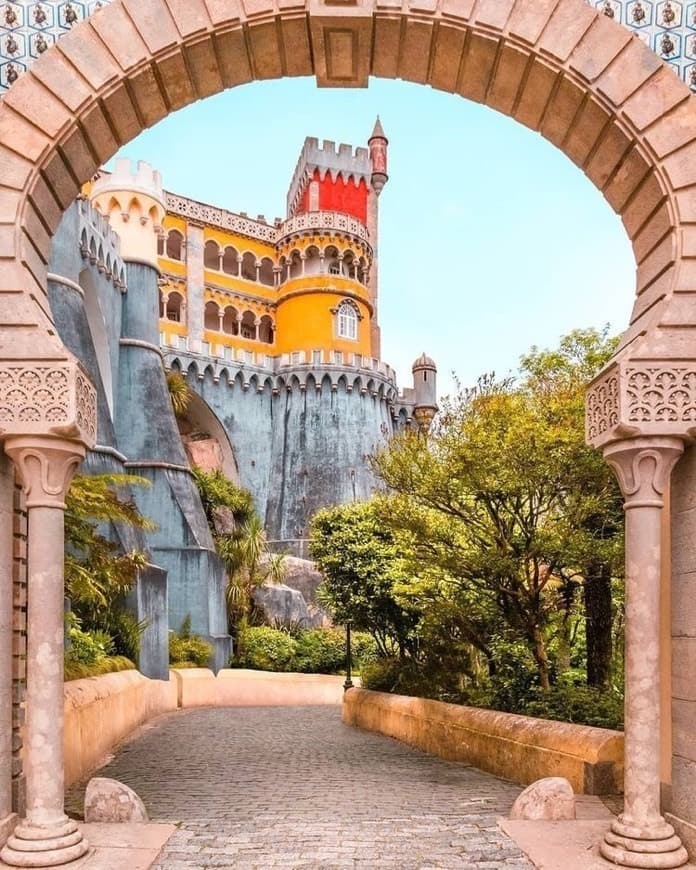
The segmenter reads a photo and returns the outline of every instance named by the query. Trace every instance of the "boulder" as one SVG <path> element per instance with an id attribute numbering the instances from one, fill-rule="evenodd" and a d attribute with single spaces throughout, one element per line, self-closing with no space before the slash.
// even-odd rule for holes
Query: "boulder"
<path id="1" fill-rule="evenodd" d="M 538 780 L 530 785 L 519 795 L 512 808 L 509 819 L 518 820 L 545 820 L 550 821 L 576 819 L 575 798 L 574 793 L 571 785 L 567 779 L 559 777 L 550 777 Z"/>
<path id="2" fill-rule="evenodd" d="M 87 786 L 84 801 L 84 822 L 89 823 L 93 822 L 108 823 L 119 823 L 148 822 L 149 820 L 144 804 L 137 794 L 125 784 L 113 779 L 102 777 L 95 777 L 90 780 Z"/>
<path id="3" fill-rule="evenodd" d="M 301 592 L 285 584 L 278 584 L 267 582 L 254 591 L 254 603 L 263 611 L 266 622 L 272 624 L 292 625 L 304 628 L 311 628 L 321 624 L 311 612 Z"/>
<path id="4" fill-rule="evenodd" d="M 307 604 L 316 604 L 316 592 L 323 579 L 321 574 L 313 561 L 286 555 L 284 559 L 285 583 L 292 588 L 301 591 Z"/>

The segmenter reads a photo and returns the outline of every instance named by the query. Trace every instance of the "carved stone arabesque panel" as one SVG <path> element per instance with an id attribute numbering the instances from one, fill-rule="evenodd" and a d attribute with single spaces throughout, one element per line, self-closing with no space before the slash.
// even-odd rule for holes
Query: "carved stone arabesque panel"
<path id="1" fill-rule="evenodd" d="M 618 370 L 614 367 L 600 380 L 591 386 L 586 397 L 586 436 L 588 442 L 593 443 L 619 424 L 620 412 L 619 381 Z"/>
<path id="2" fill-rule="evenodd" d="M 7 364 L 0 366 L 0 431 L 4 434 L 31 434 L 48 430 L 63 435 L 68 434 L 92 447 L 96 440 L 96 426 L 97 414 L 96 391 L 85 371 L 75 363 L 19 363 Z"/>
<path id="3" fill-rule="evenodd" d="M 629 423 L 696 423 L 696 366 L 646 365 L 639 368 L 628 365 L 624 370 L 624 387 L 627 404 L 627 419 Z"/>
<path id="4" fill-rule="evenodd" d="M 696 363 L 687 361 L 657 362 L 646 361 L 642 363 L 629 362 L 614 364 L 589 387 L 586 396 L 586 434 L 588 443 L 599 447 L 622 438 L 642 435 L 692 437 L 696 427 Z"/>

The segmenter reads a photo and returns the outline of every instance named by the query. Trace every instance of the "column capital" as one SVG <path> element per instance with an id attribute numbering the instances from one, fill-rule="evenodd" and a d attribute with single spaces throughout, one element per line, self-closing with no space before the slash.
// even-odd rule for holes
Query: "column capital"
<path id="1" fill-rule="evenodd" d="M 678 437 L 668 437 L 647 436 L 627 439 L 609 444 L 603 450 L 604 457 L 615 473 L 624 498 L 624 510 L 640 507 L 664 507 L 664 494 L 668 486 L 672 469 L 684 451 L 684 442 Z"/>
<path id="2" fill-rule="evenodd" d="M 72 440 L 37 436 L 14 436 L 6 439 L 3 445 L 4 450 L 13 461 L 25 490 L 27 508 L 46 507 L 65 509 L 65 497 L 73 477 L 85 456 L 86 449 L 81 443 Z"/>

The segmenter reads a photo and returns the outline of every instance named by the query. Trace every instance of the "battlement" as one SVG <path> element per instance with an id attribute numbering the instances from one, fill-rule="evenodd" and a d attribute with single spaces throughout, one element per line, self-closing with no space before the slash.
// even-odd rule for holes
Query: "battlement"
<path id="1" fill-rule="evenodd" d="M 119 235 L 110 225 L 108 219 L 104 216 L 88 201 L 84 199 L 78 199 L 80 252 L 84 260 L 87 260 L 125 293 L 126 287 L 126 271 L 125 264 L 121 256 L 121 240 Z"/>
<path id="2" fill-rule="evenodd" d="M 291 216 L 299 201 L 308 181 L 317 169 L 322 180 L 329 174 L 334 182 L 340 175 L 346 184 L 351 180 L 357 187 L 362 180 L 369 186 L 372 170 L 369 148 L 352 146 L 341 142 L 337 147 L 334 141 L 324 139 L 320 146 L 318 138 L 306 137 L 287 195 L 287 215 Z"/>
<path id="3" fill-rule="evenodd" d="M 165 199 L 161 173 L 145 161 L 138 161 L 134 168 L 129 158 L 120 158 L 115 161 L 113 172 L 101 171 L 90 192 L 91 199 L 111 191 L 126 191 L 143 194 L 155 200 L 164 206 Z"/>

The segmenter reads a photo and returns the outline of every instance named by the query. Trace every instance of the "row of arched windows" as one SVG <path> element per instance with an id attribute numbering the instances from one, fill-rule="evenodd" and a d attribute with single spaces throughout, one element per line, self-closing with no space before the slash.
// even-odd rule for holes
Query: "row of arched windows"
<path id="1" fill-rule="evenodd" d="M 252 310 L 247 310 L 242 313 L 232 306 L 228 306 L 223 309 L 214 301 L 208 301 L 205 306 L 204 315 L 204 326 L 205 330 L 220 332 L 249 340 L 272 344 L 274 340 L 274 324 L 272 319 L 268 314 L 258 317 Z"/>
<path id="2" fill-rule="evenodd" d="M 210 240 L 205 243 L 204 254 L 204 268 L 217 271 L 273 287 L 275 282 L 274 269 L 274 264 L 271 258 L 265 257 L 260 260 L 251 252 L 240 254 L 234 247 L 228 246 L 222 249 L 215 240 Z"/>
<path id="3" fill-rule="evenodd" d="M 222 249 L 215 240 L 207 240 L 204 250 L 204 268 L 268 286 L 278 286 L 293 278 L 325 274 L 341 276 L 366 284 L 368 280 L 368 264 L 365 257 L 359 257 L 350 250 L 341 251 L 331 244 L 322 250 L 313 245 L 303 251 L 296 249 L 280 258 L 278 268 L 268 256 L 258 260 L 255 254 L 247 251 L 241 254 L 231 245 Z M 184 261 L 184 236 L 179 230 L 171 229 L 165 238 L 160 238 L 158 244 L 158 255 L 180 262 Z"/>
<path id="4" fill-rule="evenodd" d="M 204 328 L 209 331 L 219 332 L 249 340 L 273 344 L 275 335 L 275 325 L 270 315 L 259 316 L 249 309 L 242 312 L 230 305 L 223 308 L 215 301 L 209 300 L 204 308 Z M 337 337 L 354 341 L 358 339 L 360 314 L 357 306 L 352 300 L 343 300 L 335 310 L 335 327 Z M 173 322 L 180 323 L 185 320 L 185 298 L 175 290 L 164 296 L 160 295 L 160 318 Z"/>

